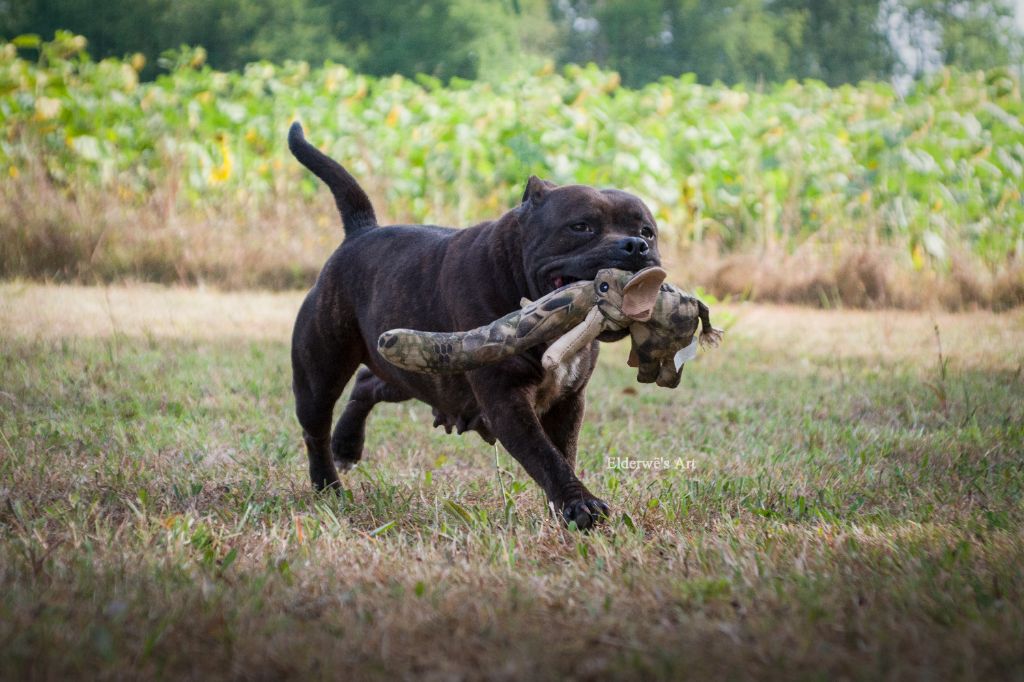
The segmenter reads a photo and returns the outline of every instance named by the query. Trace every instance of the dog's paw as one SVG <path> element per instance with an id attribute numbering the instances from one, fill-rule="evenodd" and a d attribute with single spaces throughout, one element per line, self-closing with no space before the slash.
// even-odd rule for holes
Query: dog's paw
<path id="1" fill-rule="evenodd" d="M 354 468 L 361 460 L 363 452 L 363 439 L 361 431 L 353 436 L 345 437 L 340 434 L 336 434 L 331 443 L 331 449 L 334 462 L 336 467 L 339 472 L 345 472 Z"/>
<path id="2" fill-rule="evenodd" d="M 610 510 L 608 504 L 601 500 L 592 496 L 567 502 L 562 507 L 561 514 L 564 521 L 567 525 L 574 522 L 578 530 L 587 530 L 606 520 L 609 516 Z"/>
<path id="3" fill-rule="evenodd" d="M 353 459 L 342 459 L 335 456 L 334 461 L 335 465 L 339 473 L 343 473 L 354 469 L 360 461 L 359 459 L 351 460 Z"/>

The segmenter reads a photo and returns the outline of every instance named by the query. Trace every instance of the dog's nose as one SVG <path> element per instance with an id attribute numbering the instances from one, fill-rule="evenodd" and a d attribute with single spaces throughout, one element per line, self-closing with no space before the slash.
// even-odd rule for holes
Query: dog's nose
<path id="1" fill-rule="evenodd" d="M 617 242 L 617 247 L 622 254 L 631 257 L 646 256 L 650 248 L 648 243 L 644 239 L 637 237 L 627 237 Z"/>

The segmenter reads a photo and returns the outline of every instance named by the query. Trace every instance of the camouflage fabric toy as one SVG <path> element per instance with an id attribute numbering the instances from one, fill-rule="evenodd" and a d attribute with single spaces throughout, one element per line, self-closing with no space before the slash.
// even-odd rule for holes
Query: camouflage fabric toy
<path id="1" fill-rule="evenodd" d="M 487 325 L 463 332 L 426 332 L 404 329 L 388 330 L 378 338 L 378 351 L 386 360 L 404 369 L 420 372 L 445 373 L 468 371 L 512 356 L 543 343 L 550 343 L 543 357 L 544 368 L 552 369 L 587 346 L 603 332 L 629 329 L 633 345 L 628 364 L 638 368 L 638 381 L 673 388 L 679 384 L 683 363 L 695 356 L 698 339 L 702 345 L 718 345 L 722 332 L 711 326 L 708 308 L 704 303 L 664 281 L 666 274 L 661 268 L 651 267 L 634 274 L 616 269 L 600 270 L 593 281 L 575 282 L 550 293 L 533 302 L 523 299 L 523 307 Z M 702 332 L 695 338 L 699 323 Z"/>

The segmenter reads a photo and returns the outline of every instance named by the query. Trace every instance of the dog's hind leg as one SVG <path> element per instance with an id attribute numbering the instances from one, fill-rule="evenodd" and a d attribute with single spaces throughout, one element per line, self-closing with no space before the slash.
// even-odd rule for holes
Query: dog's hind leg
<path id="1" fill-rule="evenodd" d="M 362 344 L 357 339 L 347 344 L 336 338 L 327 338 L 320 333 L 310 312 L 315 303 L 311 297 L 303 304 L 296 325 L 292 347 L 293 389 L 296 403 L 296 415 L 301 426 L 309 460 L 309 473 L 314 489 L 321 490 L 340 486 L 340 482 L 330 452 L 331 425 L 334 407 L 346 384 L 363 359 Z"/>
<path id="2" fill-rule="evenodd" d="M 347 366 L 335 367 L 333 372 L 323 372 L 322 366 L 312 371 L 297 363 L 293 368 L 293 388 L 296 404 L 296 413 L 301 426 L 309 460 L 309 473 L 314 489 L 321 490 L 339 486 L 340 482 L 330 452 L 330 431 L 333 409 L 348 379 L 358 365 L 358 360 Z"/>
<path id="3" fill-rule="evenodd" d="M 365 422 L 371 410 L 378 402 L 400 402 L 410 399 L 410 395 L 378 378 L 370 369 L 364 367 L 359 370 L 347 404 L 335 427 L 331 443 L 331 448 L 336 466 L 342 470 L 350 469 L 361 459 L 365 435 Z"/>

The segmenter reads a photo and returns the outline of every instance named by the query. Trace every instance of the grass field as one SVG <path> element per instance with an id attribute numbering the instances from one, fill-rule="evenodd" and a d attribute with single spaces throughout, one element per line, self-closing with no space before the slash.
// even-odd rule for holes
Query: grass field
<path id="1" fill-rule="evenodd" d="M 503 451 L 431 430 L 429 409 L 413 403 L 380 406 L 371 417 L 366 462 L 347 476 L 341 498 L 318 497 L 309 490 L 299 430 L 292 415 L 287 337 L 301 295 L 136 287 L 82 288 L 0 283 L 0 678 L 345 678 L 356 668 L 360 678 L 575 678 L 1020 679 L 1024 674 L 1024 465 L 1024 312 L 958 314 L 821 310 L 751 305 L 716 306 L 712 318 L 729 326 L 724 345 L 688 367 L 678 391 L 635 384 L 622 345 L 606 346 L 591 388 L 580 456 L 585 482 L 614 506 L 609 526 L 588 535 L 567 531 L 547 519 L 539 490 Z M 606 457 L 669 461 L 666 471 L 609 469 Z"/>

